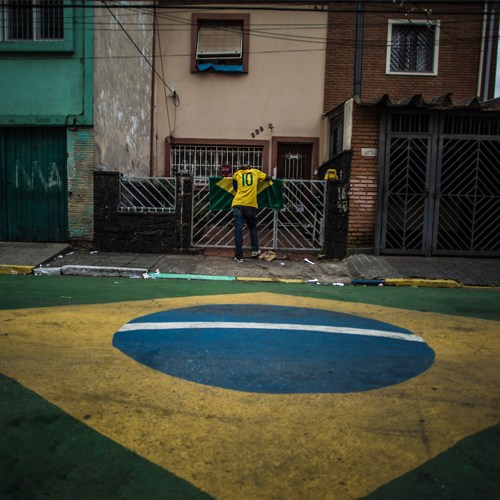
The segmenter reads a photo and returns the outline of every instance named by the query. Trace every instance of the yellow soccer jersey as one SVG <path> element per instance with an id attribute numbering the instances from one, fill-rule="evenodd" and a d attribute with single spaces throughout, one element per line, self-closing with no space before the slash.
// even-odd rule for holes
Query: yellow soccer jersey
<path id="1" fill-rule="evenodd" d="M 239 170 L 233 175 L 233 179 L 237 184 L 237 193 L 233 200 L 232 206 L 242 205 L 240 206 L 249 206 L 257 208 L 257 185 L 259 180 L 266 180 L 266 174 L 256 169 L 249 169 L 247 170 Z"/>

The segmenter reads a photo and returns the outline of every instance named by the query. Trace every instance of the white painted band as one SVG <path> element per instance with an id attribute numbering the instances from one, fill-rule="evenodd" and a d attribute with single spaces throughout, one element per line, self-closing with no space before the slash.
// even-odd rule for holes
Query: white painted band
<path id="1" fill-rule="evenodd" d="M 322 332 L 353 335 L 359 335 L 390 338 L 411 341 L 424 342 L 422 338 L 412 334 L 407 334 L 394 332 L 343 327 L 336 327 L 320 325 L 287 324 L 263 323 L 223 322 L 187 322 L 170 322 L 148 323 L 129 323 L 123 326 L 119 331 L 150 330 L 190 329 L 194 328 L 247 329 L 286 330 L 293 330 Z"/>

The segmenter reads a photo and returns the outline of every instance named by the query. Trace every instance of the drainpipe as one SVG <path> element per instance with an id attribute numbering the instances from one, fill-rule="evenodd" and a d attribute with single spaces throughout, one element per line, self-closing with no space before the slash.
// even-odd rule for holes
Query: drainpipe
<path id="1" fill-rule="evenodd" d="M 476 92 L 477 97 L 480 97 L 482 82 L 482 73 L 484 54 L 485 41 L 486 31 L 487 17 L 488 3 L 486 0 L 484 3 L 483 21 L 482 25 L 481 42 L 480 54 L 479 63 L 478 81 L 477 90 L 477 94 Z"/>
<path id="2" fill-rule="evenodd" d="M 356 24 L 355 47 L 354 70 L 354 95 L 358 94 L 361 98 L 362 88 L 362 74 L 363 52 L 363 42 L 364 20 L 364 9 L 365 7 L 364 2 L 357 2 L 356 15 Z"/>
<path id="3" fill-rule="evenodd" d="M 489 84 L 491 64 L 492 50 L 493 36 L 495 11 L 496 10 L 492 9 L 490 17 L 490 21 L 489 36 L 487 53 L 486 60 L 485 78 L 484 85 L 484 90 L 483 101 L 487 101 L 488 99 Z"/>
<path id="4" fill-rule="evenodd" d="M 155 111 L 155 72 L 156 50 L 156 31 L 157 15 L 156 2 L 153 8 L 153 28 L 152 32 L 153 38 L 153 45 L 152 49 L 153 53 L 152 70 L 151 98 L 151 112 L 150 135 L 150 177 L 153 177 L 154 165 L 154 150 L 155 136 L 154 127 L 155 119 L 154 121 Z"/>

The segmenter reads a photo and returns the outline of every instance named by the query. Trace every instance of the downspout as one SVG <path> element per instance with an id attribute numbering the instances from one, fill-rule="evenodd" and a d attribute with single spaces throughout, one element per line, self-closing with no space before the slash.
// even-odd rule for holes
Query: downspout
<path id="1" fill-rule="evenodd" d="M 365 7 L 364 2 L 357 2 L 356 13 L 356 25 L 355 46 L 354 69 L 354 95 L 358 94 L 361 98 L 362 88 L 362 77 L 363 55 L 363 43 L 364 21 L 364 11 Z"/>
<path id="2" fill-rule="evenodd" d="M 482 82 L 482 72 L 484 56 L 485 39 L 486 33 L 487 16 L 488 4 L 487 0 L 484 3 L 483 21 L 482 25 L 481 42 L 480 54 L 479 63 L 478 82 L 476 96 L 480 97 Z"/>
<path id="3" fill-rule="evenodd" d="M 490 24 L 488 46 L 486 60 L 485 79 L 484 84 L 484 88 L 483 101 L 488 101 L 489 84 L 491 64 L 492 50 L 493 36 L 495 11 L 493 7 L 490 16 Z"/>
<path id="4" fill-rule="evenodd" d="M 150 177 L 153 177 L 154 165 L 154 154 L 155 134 L 154 127 L 155 119 L 154 121 L 155 113 L 155 82 L 156 78 L 155 71 L 156 49 L 156 30 L 157 16 L 156 1 L 153 10 L 153 28 L 152 32 L 153 36 L 153 44 L 152 49 L 153 53 L 152 70 L 151 101 L 151 106 L 150 141 Z"/>

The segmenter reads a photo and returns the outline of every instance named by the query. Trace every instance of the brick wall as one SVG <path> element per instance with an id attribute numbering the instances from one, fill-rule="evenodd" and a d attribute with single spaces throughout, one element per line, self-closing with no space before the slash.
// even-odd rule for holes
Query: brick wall
<path id="1" fill-rule="evenodd" d="M 453 101 L 476 96 L 481 36 L 483 6 L 482 2 L 473 2 L 463 5 L 438 4 L 413 6 L 406 2 L 398 2 L 389 4 L 366 4 L 365 12 L 363 56 L 362 95 L 363 101 L 369 101 L 387 92 L 393 101 L 415 94 L 420 93 L 427 99 L 449 92 L 453 93 Z M 438 63 L 438 76 L 386 75 L 387 32 L 389 19 L 413 20 L 425 20 L 427 16 L 421 12 L 426 7 L 433 9 L 432 19 L 441 21 Z M 338 12 L 342 10 L 354 10 L 354 4 L 335 3 L 330 5 L 326 70 L 324 111 L 328 111 L 353 96 L 354 56 L 355 28 L 356 13 Z M 493 98 L 496 66 L 496 43 L 494 43 L 490 76 L 489 98 Z M 460 12 L 468 12 L 477 14 L 464 15 Z"/>
<path id="2" fill-rule="evenodd" d="M 353 112 L 352 155 L 350 186 L 349 209 L 349 224 L 348 247 L 368 247 L 373 248 L 374 243 L 378 180 L 378 157 L 362 157 L 362 148 L 379 148 L 379 132 L 381 108 L 377 106 L 368 108 L 354 105 Z"/>
<path id="3" fill-rule="evenodd" d="M 324 110 L 326 113 L 351 97 L 353 93 L 354 63 L 354 53 L 355 25 L 356 17 L 355 13 L 343 13 L 338 11 L 344 9 L 354 9 L 354 4 L 329 4 L 330 11 L 328 17 L 327 46 L 325 76 L 325 99 Z"/>
<path id="4" fill-rule="evenodd" d="M 483 2 L 473 2 L 463 5 L 441 4 L 411 6 L 408 2 L 365 3 L 362 85 L 362 100 L 366 102 L 387 93 L 393 102 L 414 94 L 422 94 L 426 100 L 452 91 L 454 101 L 476 96 L 483 15 Z M 348 247 L 374 247 L 374 242 L 378 184 L 378 157 L 362 157 L 361 148 L 379 148 L 380 107 L 367 108 L 353 105 L 352 157 L 350 174 Z M 432 19 L 441 22 L 437 76 L 386 75 L 388 19 L 415 20 L 426 20 L 423 10 L 427 7 L 433 10 Z M 353 96 L 356 7 L 353 3 L 330 3 L 326 64 L 324 111 L 328 112 Z M 496 67 L 496 44 L 494 42 L 489 84 L 489 98 L 493 98 Z M 498 30 L 498 19 L 495 23 L 495 34 Z M 463 12 L 476 13 L 464 15 Z"/>
<path id="5" fill-rule="evenodd" d="M 75 131 L 68 131 L 68 149 L 70 156 L 68 163 L 68 217 L 69 237 L 72 242 L 89 242 L 93 241 L 94 221 L 94 142 L 93 129 L 89 127 L 80 127 Z"/>

